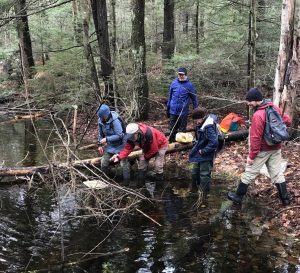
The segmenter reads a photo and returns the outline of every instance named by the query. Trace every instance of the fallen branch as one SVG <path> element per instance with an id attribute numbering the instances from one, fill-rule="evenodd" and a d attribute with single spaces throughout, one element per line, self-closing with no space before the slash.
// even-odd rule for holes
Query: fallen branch
<path id="1" fill-rule="evenodd" d="M 0 167 L 0 177 L 7 176 L 22 176 L 31 175 L 35 173 L 47 173 L 51 170 L 49 165 L 42 165 L 44 166 L 24 167 L 10 167 L 4 166 Z M 76 160 L 70 163 L 63 163 L 55 164 L 55 167 L 62 168 L 67 168 L 71 166 L 75 168 L 87 167 L 91 167 L 95 166 L 100 165 L 101 161 L 101 157 L 96 157 L 98 158 L 93 158 L 81 160 Z M 188 149 L 192 147 L 192 143 L 186 144 L 174 143 L 169 144 L 168 148 L 167 153 L 171 153 Z M 142 154 L 142 150 L 138 150 L 130 153 L 128 157 L 129 160 L 132 161 L 136 160 Z"/>
<path id="2" fill-rule="evenodd" d="M 37 119 L 37 118 L 45 116 L 48 113 L 42 112 L 35 112 L 37 113 L 33 113 L 29 115 L 15 115 L 13 119 L 7 120 L 0 123 L 4 124 L 8 124 L 9 122 L 9 124 L 18 122 L 26 120 Z"/>
<path id="3" fill-rule="evenodd" d="M 300 205 L 295 206 L 289 207 L 288 207 L 281 210 L 269 218 L 270 219 L 274 218 L 283 212 L 289 210 L 291 210 L 296 208 L 300 208 Z"/>

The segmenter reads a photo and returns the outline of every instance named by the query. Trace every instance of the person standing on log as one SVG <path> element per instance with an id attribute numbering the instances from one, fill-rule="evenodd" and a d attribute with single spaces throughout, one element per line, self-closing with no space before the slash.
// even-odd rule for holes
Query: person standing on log
<path id="1" fill-rule="evenodd" d="M 125 145 L 125 133 L 123 127 L 122 120 L 119 116 L 115 111 L 111 111 L 108 105 L 102 104 L 97 112 L 98 118 L 98 142 L 99 144 L 98 151 L 101 157 L 101 170 L 108 176 L 110 168 L 109 166 L 110 162 L 110 158 L 116 153 L 121 151 Z M 123 175 L 123 185 L 128 186 L 130 178 L 130 170 L 129 163 L 127 159 L 122 160 L 121 164 Z"/>
<path id="2" fill-rule="evenodd" d="M 235 192 L 228 192 L 228 198 L 234 202 L 240 204 L 247 191 L 249 183 L 251 183 L 258 176 L 263 165 L 266 164 L 272 183 L 276 185 L 279 195 L 283 205 L 289 205 L 291 201 L 291 197 L 288 195 L 285 179 L 281 165 L 282 158 L 281 151 L 281 144 L 268 145 L 264 138 L 264 131 L 266 120 L 266 108 L 270 106 L 274 107 L 276 111 L 282 115 L 282 111 L 270 101 L 263 100 L 262 92 L 257 88 L 252 88 L 247 92 L 246 99 L 248 106 L 253 109 L 254 113 L 253 113 L 250 131 L 250 144 L 245 171 L 242 175 L 238 186 Z M 282 118 L 284 123 L 289 127 L 291 124 L 291 120 L 288 115 L 284 114 Z"/>
<path id="3" fill-rule="evenodd" d="M 213 166 L 213 162 L 218 146 L 218 137 L 216 123 L 216 116 L 212 114 L 208 114 L 205 108 L 200 107 L 193 110 L 192 114 L 192 118 L 196 124 L 195 131 L 195 136 L 196 140 L 191 151 L 189 155 L 189 162 L 193 163 L 192 172 L 192 190 L 200 188 L 204 193 L 208 193 L 210 189 L 211 178 L 211 174 Z"/>
<path id="4" fill-rule="evenodd" d="M 142 123 L 129 123 L 126 128 L 126 134 L 127 142 L 125 146 L 119 153 L 114 155 L 111 159 L 114 163 L 125 160 L 128 156 L 134 149 L 136 145 L 142 149 L 143 153 L 139 156 L 138 165 L 138 181 L 141 182 L 145 180 L 146 175 L 149 162 L 150 158 L 155 158 L 154 166 L 155 176 L 155 181 L 161 181 L 163 177 L 163 171 L 165 156 L 168 146 L 168 141 L 165 135 L 160 131 L 152 127 L 146 125 Z"/>
<path id="5" fill-rule="evenodd" d="M 169 127 L 170 131 L 169 142 L 171 143 L 175 141 L 176 133 L 179 132 L 185 132 L 186 130 L 189 111 L 189 105 L 191 100 L 192 102 L 194 110 L 198 105 L 196 91 L 192 82 L 188 79 L 187 74 L 187 69 L 184 67 L 179 67 L 178 70 L 178 78 L 173 80 L 170 86 L 169 91 L 167 106 L 167 116 L 169 119 Z"/>

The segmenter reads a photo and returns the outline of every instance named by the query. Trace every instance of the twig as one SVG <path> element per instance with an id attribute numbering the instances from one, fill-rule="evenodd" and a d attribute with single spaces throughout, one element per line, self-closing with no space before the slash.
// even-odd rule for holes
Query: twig
<path id="1" fill-rule="evenodd" d="M 147 215 L 137 208 L 136 207 L 136 211 L 137 211 L 147 218 L 154 222 L 155 223 L 160 226 L 162 226 L 162 225 L 149 216 Z"/>
<path id="2" fill-rule="evenodd" d="M 283 212 L 289 210 L 295 209 L 296 208 L 300 208 L 300 205 L 298 205 L 296 206 L 288 207 L 281 210 L 269 218 L 270 219 L 271 219 L 277 216 Z"/>

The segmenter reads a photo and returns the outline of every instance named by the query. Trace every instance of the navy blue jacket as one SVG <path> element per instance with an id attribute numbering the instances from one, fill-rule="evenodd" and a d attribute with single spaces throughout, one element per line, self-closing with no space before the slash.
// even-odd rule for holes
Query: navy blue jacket
<path id="1" fill-rule="evenodd" d="M 212 161 L 214 158 L 218 145 L 218 135 L 216 130 L 216 126 L 215 122 L 216 118 L 214 115 L 209 115 L 205 120 L 203 124 L 199 126 L 198 125 L 195 129 L 196 140 L 191 151 L 189 155 L 189 162 L 197 163 L 199 162 L 208 161 Z M 199 152 L 201 149 L 201 155 Z"/>
<path id="2" fill-rule="evenodd" d="M 174 115 L 187 116 L 189 112 L 189 106 L 190 100 L 191 100 L 193 104 L 193 108 L 196 108 L 198 105 L 196 93 L 196 91 L 192 83 L 188 79 L 184 81 L 180 81 L 176 78 L 171 84 L 169 90 L 169 94 L 168 98 L 167 109 L 168 113 Z"/>

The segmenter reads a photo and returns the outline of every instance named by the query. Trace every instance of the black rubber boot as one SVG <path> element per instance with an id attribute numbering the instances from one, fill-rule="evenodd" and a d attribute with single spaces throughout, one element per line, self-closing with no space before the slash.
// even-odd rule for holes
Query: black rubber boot
<path id="1" fill-rule="evenodd" d="M 242 182 L 240 182 L 237 189 L 235 193 L 233 192 L 228 192 L 227 197 L 228 195 L 228 199 L 234 202 L 234 203 L 241 204 L 243 198 L 247 191 L 248 185 Z"/>
<path id="2" fill-rule="evenodd" d="M 277 183 L 275 184 L 277 188 L 279 195 L 279 196 L 281 200 L 283 205 L 285 206 L 290 205 L 290 204 L 292 200 L 291 196 L 289 195 L 287 191 L 286 182 L 281 182 L 283 183 Z"/>
<path id="3" fill-rule="evenodd" d="M 146 177 L 147 171 L 143 170 L 138 170 L 137 185 L 137 187 L 143 187 L 145 184 Z"/>
<path id="4" fill-rule="evenodd" d="M 110 174 L 110 170 L 109 166 L 103 166 L 102 165 L 101 170 L 105 175 L 109 176 Z"/>
<path id="5" fill-rule="evenodd" d="M 192 192 L 197 192 L 199 188 L 200 183 L 200 179 L 198 174 L 192 174 L 192 189 L 191 187 Z"/>

